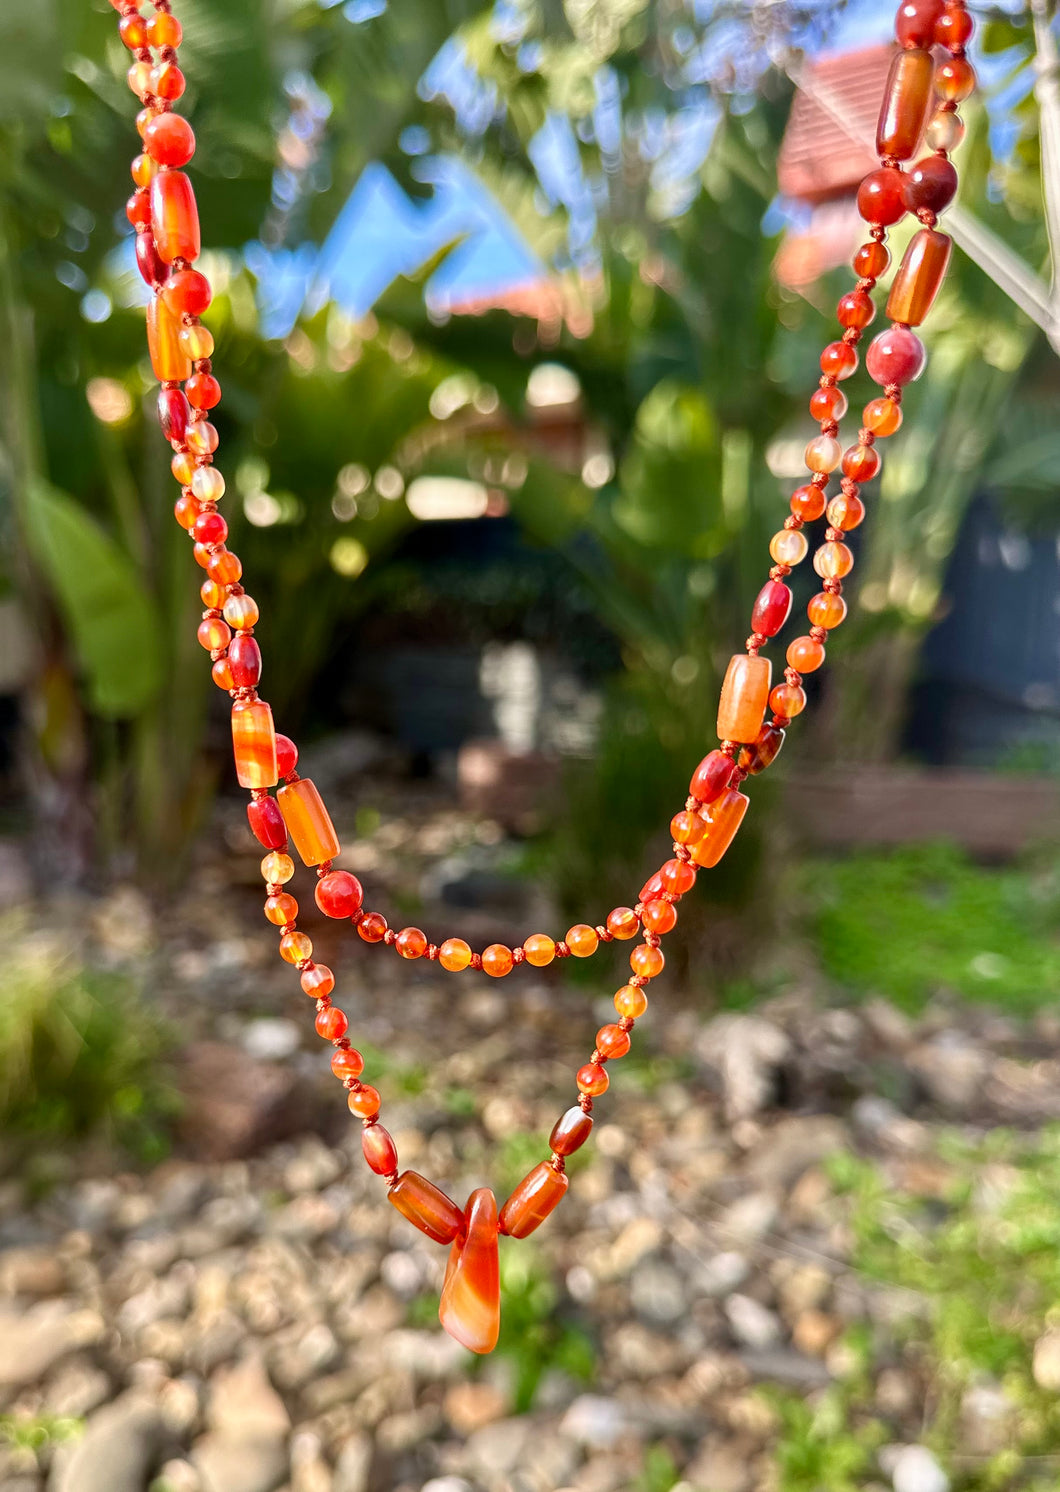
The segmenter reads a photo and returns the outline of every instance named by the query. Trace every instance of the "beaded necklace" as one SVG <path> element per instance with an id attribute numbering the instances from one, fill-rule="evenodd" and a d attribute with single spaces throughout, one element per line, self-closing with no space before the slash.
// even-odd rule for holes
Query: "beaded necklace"
<path id="1" fill-rule="evenodd" d="M 676 925 L 678 902 L 694 887 L 698 870 L 719 864 L 750 804 L 741 787 L 775 760 L 791 722 L 806 706 L 803 676 L 822 667 L 829 635 L 847 616 L 842 584 L 855 562 L 845 539 L 866 514 L 860 488 L 882 469 L 878 441 L 899 430 L 903 387 L 922 373 L 927 353 L 913 329 L 925 320 L 946 273 L 952 242 L 935 223 L 956 192 L 957 174 L 948 157 L 965 133 L 956 108 L 973 90 L 976 76 L 964 53 L 973 28 L 963 0 L 908 0 L 897 10 L 895 51 L 875 137 L 879 164 L 860 184 L 856 205 L 869 230 L 852 261 L 858 283 L 837 302 L 841 335 L 824 348 L 809 411 L 820 428 L 804 449 L 809 479 L 791 494 L 789 514 L 768 547 L 773 564 L 753 606 L 746 648 L 731 659 L 721 689 L 717 728 L 720 743 L 695 769 L 685 804 L 670 821 L 673 854 L 644 885 L 634 906 L 614 908 L 600 925 L 576 924 L 560 940 L 537 932 L 512 949 L 497 943 L 476 952 L 459 936 L 432 943 L 419 927 L 391 928 L 382 914 L 365 909 L 359 880 L 332 864 L 341 849 L 328 810 L 312 781 L 297 775 L 298 747 L 274 728 L 271 708 L 258 692 L 263 659 L 254 632 L 260 610 L 241 584 L 242 562 L 226 545 L 228 526 L 218 508 L 226 483 L 213 461 L 219 437 L 208 416 L 222 396 L 210 362 L 215 340 L 199 318 L 211 303 L 211 284 L 193 265 L 200 252 L 199 214 L 186 167 L 196 150 L 192 127 L 172 109 L 186 85 L 176 57 L 183 31 L 167 0 L 154 0 L 150 19 L 141 14 L 138 0 L 113 0 L 123 44 L 134 54 L 127 81 L 143 106 L 136 120 L 144 149 L 131 163 L 135 190 L 127 205 L 140 272 L 153 293 L 146 313 L 150 359 L 159 382 L 158 415 L 181 489 L 174 515 L 193 540 L 204 608 L 197 639 L 210 655 L 214 682 L 229 694 L 237 781 L 249 791 L 249 826 L 264 849 L 265 917 L 279 929 L 279 956 L 298 970 L 302 989 L 316 1004 L 316 1032 L 333 1047 L 331 1065 L 361 1126 L 364 1160 L 385 1181 L 389 1202 L 426 1236 L 451 1248 L 440 1301 L 440 1323 L 460 1343 L 481 1354 L 496 1346 L 500 1316 L 498 1237 L 525 1238 L 548 1217 L 568 1189 L 565 1162 L 590 1136 L 594 1103 L 609 1087 L 608 1063 L 627 1055 L 635 1022 L 648 1008 L 647 986 L 665 967 L 660 939 Z M 349 920 L 363 942 L 391 948 L 404 960 L 427 959 L 454 973 L 471 967 L 499 979 L 524 962 L 540 969 L 556 959 L 591 957 L 602 943 L 639 938 L 629 957 L 631 976 L 613 997 L 617 1020 L 600 1028 L 589 1061 L 576 1072 L 577 1102 L 560 1117 L 549 1136 L 550 1156 L 531 1169 L 499 1209 L 491 1189 L 477 1188 L 462 1208 L 425 1177 L 399 1168 L 395 1141 L 379 1121 L 380 1094 L 362 1079 L 364 1060 L 348 1039 L 349 1017 L 334 1003 L 335 975 L 314 960 L 312 939 L 297 927 L 298 902 L 285 888 L 296 872 L 287 841 L 316 873 L 315 903 L 326 917 Z M 891 262 L 885 234 L 908 211 L 921 222 L 895 275 L 885 310 L 890 323 L 868 346 L 866 369 L 884 393 L 865 404 L 856 442 L 843 449 L 836 436 L 849 402 L 840 386 L 858 367 L 857 345 L 877 313 L 871 293 Z M 783 680 L 774 686 L 764 647 L 786 624 L 793 604 L 787 577 L 809 552 L 804 526 L 826 514 L 828 527 L 812 561 L 822 586 L 808 604 L 809 630 L 788 644 Z M 828 497 L 829 476 L 839 470 L 839 492 Z M 923 139 L 930 152 L 907 169 Z"/>

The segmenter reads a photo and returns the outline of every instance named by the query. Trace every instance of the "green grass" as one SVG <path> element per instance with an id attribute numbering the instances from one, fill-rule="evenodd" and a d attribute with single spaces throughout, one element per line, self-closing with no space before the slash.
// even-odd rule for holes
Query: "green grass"
<path id="1" fill-rule="evenodd" d="M 800 865 L 798 887 L 811 887 L 809 926 L 824 972 L 851 995 L 880 995 L 913 1012 L 938 992 L 992 1003 L 1027 1012 L 1055 999 L 1060 981 L 1060 877 L 1054 864 L 1042 871 L 1020 867 L 992 868 L 975 865 L 957 847 L 929 844 Z"/>
<path id="2" fill-rule="evenodd" d="M 36 1456 L 60 1443 L 80 1437 L 84 1429 L 84 1421 L 77 1418 L 44 1414 L 0 1414 L 0 1442 L 18 1450 L 31 1452 Z"/>

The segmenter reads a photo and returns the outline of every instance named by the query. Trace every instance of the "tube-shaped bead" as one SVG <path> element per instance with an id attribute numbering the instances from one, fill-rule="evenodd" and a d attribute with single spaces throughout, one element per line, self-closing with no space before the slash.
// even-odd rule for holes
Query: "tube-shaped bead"
<path id="1" fill-rule="evenodd" d="M 392 1205 L 427 1236 L 442 1244 L 451 1243 L 460 1231 L 463 1223 L 463 1212 L 444 1192 L 418 1173 L 405 1170 L 388 1190 L 388 1198 Z"/>
<path id="2" fill-rule="evenodd" d="M 566 1192 L 569 1178 L 562 1172 L 558 1171 L 546 1160 L 534 1167 L 517 1186 L 502 1207 L 499 1218 L 499 1232 L 514 1238 L 523 1238 L 535 1231 L 554 1209 Z"/>
<path id="3" fill-rule="evenodd" d="M 771 664 L 767 657 L 737 654 L 732 657 L 726 673 L 720 697 L 717 721 L 717 731 L 720 739 L 746 743 L 754 742 L 762 723 L 768 699 L 771 680 Z"/>
<path id="4" fill-rule="evenodd" d="M 691 850 L 692 857 L 696 864 L 708 868 L 715 866 L 721 859 L 729 847 L 741 823 L 749 804 L 747 796 L 734 789 L 728 789 L 717 801 L 704 811 L 709 820 L 709 826 L 706 834 Z"/>
<path id="5" fill-rule="evenodd" d="M 151 225 L 157 251 L 161 259 L 168 264 L 179 258 L 191 261 L 199 256 L 201 245 L 198 210 L 191 182 L 185 173 L 172 170 L 159 171 L 152 181 L 150 191 Z"/>
<path id="6" fill-rule="evenodd" d="M 892 61 L 879 117 L 876 139 L 877 152 L 881 157 L 890 156 L 898 160 L 910 159 L 918 147 L 933 99 L 934 62 L 930 52 L 920 48 L 908 48 L 897 52 Z"/>
<path id="7" fill-rule="evenodd" d="M 289 834 L 304 863 L 308 866 L 315 866 L 337 855 L 340 847 L 332 821 L 319 792 L 311 780 L 302 778 L 281 787 L 277 793 L 277 799 L 285 820 Z"/>
<path id="8" fill-rule="evenodd" d="M 886 314 L 892 321 L 911 326 L 921 325 L 930 311 L 947 271 L 953 242 L 947 235 L 930 228 L 923 228 L 914 235 L 907 246 L 888 298 Z"/>
<path id="9" fill-rule="evenodd" d="M 160 294 L 154 294 L 147 306 L 147 336 L 149 352 L 153 370 L 160 382 L 184 382 L 192 373 L 191 360 L 184 351 L 179 340 L 181 325 L 179 316 L 174 313 Z"/>
<path id="10" fill-rule="evenodd" d="M 234 756 L 239 785 L 249 789 L 259 789 L 273 787 L 278 780 L 275 733 L 271 708 L 263 700 L 235 700 L 231 716 Z"/>

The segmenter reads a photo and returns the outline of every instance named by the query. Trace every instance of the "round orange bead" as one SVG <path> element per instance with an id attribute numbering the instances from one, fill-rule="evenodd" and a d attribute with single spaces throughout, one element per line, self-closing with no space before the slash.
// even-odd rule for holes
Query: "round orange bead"
<path id="1" fill-rule="evenodd" d="M 471 962 L 472 952 L 470 947 L 463 939 L 451 938 L 444 941 L 439 950 L 439 962 L 445 970 L 452 972 L 458 972 L 467 968 Z"/>
<path id="2" fill-rule="evenodd" d="M 607 1024 L 597 1032 L 596 1041 L 596 1047 L 599 1052 L 610 1060 L 621 1058 L 629 1052 L 631 1044 L 631 1040 L 627 1031 L 617 1024 Z"/>
<path id="3" fill-rule="evenodd" d="M 703 819 L 696 813 L 686 810 L 682 810 L 672 818 L 670 825 L 671 838 L 676 843 L 683 845 L 693 845 L 701 839 L 706 831 L 706 825 Z"/>
<path id="4" fill-rule="evenodd" d="M 293 964 L 298 963 L 311 958 L 313 947 L 311 939 L 305 934 L 300 932 L 291 932 L 281 936 L 279 948 L 281 957 L 286 961 Z"/>
<path id="5" fill-rule="evenodd" d="M 200 644 L 207 651 L 221 650 L 227 647 L 231 639 L 231 630 L 224 621 L 218 618 L 206 618 L 200 624 L 197 631 L 197 637 Z"/>
<path id="6" fill-rule="evenodd" d="M 278 893 L 268 897 L 264 905 L 264 910 L 267 920 L 277 926 L 282 926 L 295 920 L 298 913 L 298 903 L 295 897 L 287 893 Z"/>
<path id="7" fill-rule="evenodd" d="M 866 513 L 865 505 L 858 496 L 842 492 L 831 500 L 827 508 L 828 522 L 832 527 L 846 531 L 852 530 L 861 524 Z"/>
<path id="8" fill-rule="evenodd" d="M 662 888 L 672 894 L 683 895 L 694 886 L 696 878 L 695 867 L 675 858 L 665 862 L 658 872 Z"/>
<path id="9" fill-rule="evenodd" d="M 334 1075 L 341 1081 L 358 1078 L 364 1069 L 364 1059 L 360 1052 L 352 1048 L 338 1048 L 331 1056 L 331 1068 Z"/>
<path id="10" fill-rule="evenodd" d="M 534 934 L 525 939 L 523 946 L 526 961 L 536 967 L 544 967 L 551 963 L 555 956 L 555 941 L 546 934 Z"/>
<path id="11" fill-rule="evenodd" d="M 174 48 L 179 47 L 183 34 L 181 23 L 172 14 L 160 12 L 151 17 L 147 24 L 147 34 L 150 45 L 155 48 L 169 47 Z"/>
<path id="12" fill-rule="evenodd" d="M 227 588 L 214 581 L 207 579 L 200 587 L 200 596 L 205 607 L 212 609 L 220 609 L 223 605 L 227 595 Z"/>
<path id="13" fill-rule="evenodd" d="M 580 1091 L 592 1097 L 598 1096 L 604 1093 L 609 1085 L 609 1078 L 604 1068 L 596 1063 L 589 1063 L 580 1068 L 576 1076 L 576 1082 Z"/>
<path id="14" fill-rule="evenodd" d="M 300 980 L 301 986 L 305 994 L 312 999 L 318 999 L 329 995 L 333 992 L 335 985 L 335 980 L 332 970 L 326 966 L 319 964 L 315 964 L 301 972 Z"/>
<path id="15" fill-rule="evenodd" d="M 648 944 L 640 944 L 630 954 L 630 965 L 635 975 L 647 978 L 654 978 L 661 972 L 665 964 L 665 958 L 661 950 Z"/>
<path id="16" fill-rule="evenodd" d="M 334 1006 L 329 1006 L 317 1013 L 315 1021 L 315 1030 L 322 1040 L 333 1041 L 340 1040 L 345 1034 L 348 1028 L 348 1018 L 342 1010 Z"/>
<path id="17" fill-rule="evenodd" d="M 413 927 L 408 927 L 399 931 L 396 936 L 394 945 L 400 956 L 406 959 L 417 959 L 423 956 L 428 946 L 427 936 L 420 929 Z"/>
<path id="18" fill-rule="evenodd" d="M 612 910 L 607 917 L 606 924 L 607 929 L 616 940 L 628 940 L 638 935 L 640 925 L 637 915 L 630 907 L 620 907 Z"/>
<path id="19" fill-rule="evenodd" d="M 846 544 L 836 541 L 829 541 L 819 547 L 813 558 L 813 565 L 816 572 L 825 579 L 837 579 L 845 577 L 852 570 L 854 562 L 853 553 Z"/>
<path id="20" fill-rule="evenodd" d="M 621 1017 L 635 1019 L 643 1015 L 648 1007 L 648 998 L 641 986 L 627 985 L 617 991 L 614 997 L 614 1004 L 617 1012 Z"/>
<path id="21" fill-rule="evenodd" d="M 188 452 L 181 451 L 176 453 L 171 459 L 171 470 L 174 476 L 183 487 L 189 485 L 195 473 L 196 465 L 194 457 Z"/>
<path id="22" fill-rule="evenodd" d="M 494 978 L 503 977 L 510 973 L 514 965 L 512 950 L 505 945 L 494 944 L 487 947 L 482 953 L 482 967 L 484 972 Z"/>
<path id="23" fill-rule="evenodd" d="M 209 577 L 225 584 L 232 584 L 239 580 L 242 574 L 242 563 L 236 554 L 229 550 L 223 550 L 218 553 L 210 556 L 206 567 Z"/>
<path id="24" fill-rule="evenodd" d="M 667 933 L 675 926 L 677 919 L 677 911 L 672 903 L 662 900 L 655 900 L 644 904 L 642 911 L 642 920 L 645 930 L 661 935 Z"/>
<path id="25" fill-rule="evenodd" d="M 213 662 L 211 673 L 214 683 L 220 688 L 227 691 L 231 690 L 235 687 L 229 659 L 227 655 Z"/>
<path id="26" fill-rule="evenodd" d="M 369 1085 L 364 1085 L 349 1092 L 347 1103 L 351 1112 L 360 1118 L 371 1118 L 378 1114 L 381 1104 L 381 1099 L 377 1090 Z"/>
<path id="27" fill-rule="evenodd" d="M 813 672 L 822 666 L 825 659 L 825 649 L 823 644 L 810 636 L 803 636 L 795 639 L 789 644 L 786 654 L 786 660 L 789 666 L 797 670 L 800 674 Z"/>
<path id="28" fill-rule="evenodd" d="M 599 939 L 595 929 L 585 924 L 577 924 L 569 929 L 565 940 L 573 956 L 579 958 L 589 957 L 596 952 L 599 946 Z"/>
<path id="29" fill-rule="evenodd" d="M 847 604 L 842 596 L 828 592 L 820 592 L 810 599 L 807 610 L 811 623 L 829 630 L 839 626 L 847 615 Z"/>
<path id="30" fill-rule="evenodd" d="M 870 401 L 863 409 L 862 422 L 865 428 L 882 437 L 894 434 L 902 424 L 902 407 L 893 399 L 886 397 L 879 397 Z"/>
<path id="31" fill-rule="evenodd" d="M 367 913 L 358 924 L 358 935 L 366 942 L 372 944 L 382 941 L 388 929 L 387 919 L 381 914 L 377 913 Z"/>
<path id="32" fill-rule="evenodd" d="M 796 489 L 790 500 L 790 508 L 793 515 L 804 522 L 811 522 L 820 517 L 825 508 L 825 499 L 822 488 L 813 484 L 807 484 Z"/>
<path id="33" fill-rule="evenodd" d="M 777 686 L 772 692 L 770 698 L 770 706 L 775 714 L 786 719 L 793 718 L 802 712 L 806 704 L 806 693 L 800 686 L 785 683 Z"/>

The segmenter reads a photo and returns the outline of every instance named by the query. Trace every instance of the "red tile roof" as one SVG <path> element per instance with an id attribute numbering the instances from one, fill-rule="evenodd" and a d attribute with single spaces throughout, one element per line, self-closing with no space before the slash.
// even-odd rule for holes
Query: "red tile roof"
<path id="1" fill-rule="evenodd" d="M 878 164 L 873 145 L 880 104 L 893 50 L 890 46 L 878 46 L 821 58 L 804 65 L 800 85 L 795 94 L 778 162 L 778 185 L 785 196 L 816 203 L 853 193 L 863 176 Z"/>

